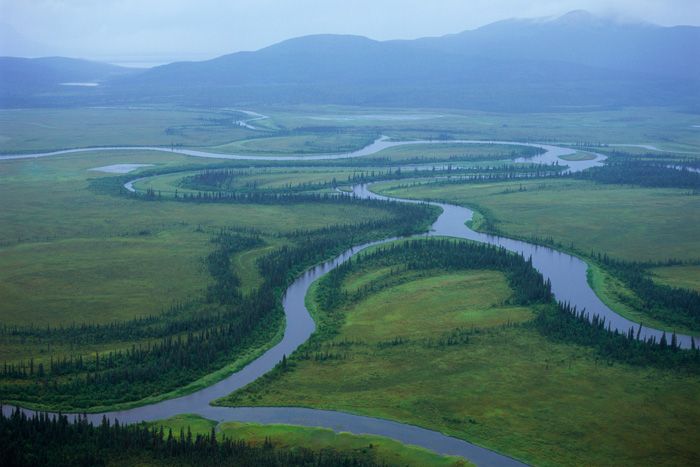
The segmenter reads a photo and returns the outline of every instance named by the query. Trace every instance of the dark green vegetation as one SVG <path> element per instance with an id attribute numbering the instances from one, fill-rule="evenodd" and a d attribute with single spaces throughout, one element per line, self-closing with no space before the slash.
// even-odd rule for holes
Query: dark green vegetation
<path id="1" fill-rule="evenodd" d="M 114 466 L 118 465 L 161 466 L 190 466 L 211 465 L 234 466 L 341 466 L 364 467 L 387 465 L 377 460 L 371 449 L 346 451 L 330 449 L 318 449 L 277 447 L 268 438 L 262 443 L 252 443 L 215 432 L 213 425 L 209 434 L 194 433 L 188 428 L 175 432 L 142 425 L 129 425 L 111 424 L 105 420 L 98 426 L 94 426 L 81 419 L 70 423 L 66 416 L 50 417 L 43 415 L 28 417 L 16 410 L 9 418 L 0 413 L 0 435 L 3 441 L 0 451 L 0 464 L 8 466 Z"/>
<path id="2" fill-rule="evenodd" d="M 317 321 L 318 330 L 311 340 L 271 373 L 218 403 L 247 406 L 291 405 L 348 411 L 413 423 L 475 442 L 538 465 L 604 464 L 614 458 L 617 465 L 629 465 L 650 462 L 671 465 L 690 463 L 700 455 L 693 430 L 687 428 L 700 420 L 698 408 L 698 351 L 679 351 L 667 347 L 652 346 L 577 319 L 566 308 L 554 305 L 540 276 L 522 259 L 492 247 L 448 240 L 409 241 L 378 248 L 335 270 L 314 286 L 307 301 Z M 672 438 L 658 436 L 659 430 L 678 434 Z"/>
<path id="3" fill-rule="evenodd" d="M 647 264 L 626 262 L 612 259 L 604 255 L 597 255 L 596 260 L 601 264 L 627 287 L 637 298 L 636 302 L 632 297 L 624 295 L 620 298 L 630 306 L 643 311 L 643 313 L 659 321 L 679 326 L 683 328 L 696 330 L 700 329 L 700 292 L 691 288 L 662 284 L 654 280 L 650 269 L 653 265 Z"/>
<path id="4" fill-rule="evenodd" d="M 683 188 L 690 189 L 696 192 L 700 191 L 700 173 L 688 170 L 675 168 L 671 165 L 675 161 L 669 160 L 661 162 L 646 162 L 632 161 L 618 162 L 614 160 L 603 167 L 598 167 L 576 174 L 576 178 L 607 184 L 618 184 L 635 185 L 645 187 L 672 188 Z"/>
<path id="5" fill-rule="evenodd" d="M 448 165 L 439 167 L 389 168 L 385 170 L 363 170 L 357 169 L 353 172 L 341 173 L 340 177 L 334 174 L 315 174 L 319 181 L 298 181 L 295 185 L 293 182 L 296 177 L 286 175 L 287 185 L 264 187 L 268 185 L 275 185 L 274 177 L 258 174 L 256 179 L 248 173 L 231 170 L 210 170 L 187 177 L 179 181 L 179 186 L 188 191 L 198 191 L 197 196 L 212 196 L 205 193 L 200 195 L 199 190 L 223 192 L 221 196 L 238 198 L 260 196 L 266 194 L 277 194 L 276 198 L 282 198 L 291 193 L 321 190 L 333 190 L 340 185 L 351 185 L 369 183 L 390 179 L 394 180 L 411 179 L 420 176 L 427 176 L 439 179 L 448 179 L 454 182 L 487 180 L 492 181 L 528 178 L 543 178 L 560 174 L 565 168 L 558 166 L 549 166 L 501 164 L 496 166 L 476 167 L 455 167 Z M 151 188 L 151 194 L 164 193 L 174 193 L 172 188 L 166 191 Z"/>

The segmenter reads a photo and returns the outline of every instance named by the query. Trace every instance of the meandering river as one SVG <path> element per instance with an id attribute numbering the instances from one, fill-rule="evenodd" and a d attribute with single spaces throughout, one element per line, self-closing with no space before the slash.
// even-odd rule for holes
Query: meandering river
<path id="1" fill-rule="evenodd" d="M 392 141 L 387 136 L 381 136 L 372 143 L 358 150 L 346 153 L 281 156 L 263 156 L 244 154 L 232 154 L 181 148 L 170 148 L 154 146 L 126 146 L 94 147 L 70 149 L 48 152 L 28 154 L 0 155 L 0 160 L 8 160 L 50 157 L 78 153 L 102 151 L 152 151 L 174 153 L 195 157 L 236 160 L 287 161 L 305 161 L 347 159 L 372 155 L 389 148 L 398 146 L 436 144 L 492 144 L 510 146 L 522 146 L 538 148 L 544 150 L 542 154 L 529 158 L 517 158 L 515 162 L 528 162 L 545 164 L 564 163 L 558 157 L 574 154 L 576 150 L 568 148 L 536 143 L 526 143 L 507 141 L 469 140 L 426 140 Z M 606 157 L 596 153 L 596 159 L 584 161 L 565 161 L 572 171 L 582 170 L 599 164 Z"/>
<path id="2" fill-rule="evenodd" d="M 519 461 L 460 439 L 412 425 L 381 419 L 333 411 L 284 407 L 252 407 L 242 408 L 212 407 L 210 402 L 252 382 L 272 369 L 285 355 L 289 355 L 309 338 L 315 329 L 315 324 L 304 304 L 305 297 L 311 284 L 328 272 L 369 246 L 389 242 L 393 238 L 354 247 L 331 260 L 308 270 L 288 288 L 283 298 L 286 326 L 282 340 L 239 371 L 211 386 L 188 395 L 128 410 L 87 415 L 90 420 L 97 423 L 105 416 L 126 423 L 163 419 L 177 414 L 192 413 L 220 421 L 252 421 L 262 423 L 284 423 L 297 425 L 326 427 L 334 430 L 387 436 L 405 443 L 417 445 L 445 454 L 462 456 L 479 465 L 490 466 L 505 466 L 522 465 Z M 441 203 L 431 203 L 441 208 L 442 212 L 426 235 L 455 237 L 501 246 L 509 250 L 532 258 L 533 266 L 551 281 L 553 293 L 558 300 L 568 302 L 593 314 L 604 316 L 611 327 L 625 333 L 632 327 L 636 330 L 639 326 L 610 310 L 595 294 L 588 284 L 586 276 L 587 265 L 580 259 L 553 249 L 506 238 L 478 233 L 468 228 L 465 222 L 471 219 L 473 212 L 467 208 Z M 432 144 L 447 143 L 478 144 L 488 143 L 484 141 L 426 141 L 392 142 L 381 138 L 370 145 L 353 153 L 345 154 L 266 158 L 255 156 L 238 156 L 177 149 L 174 152 L 200 157 L 219 157 L 229 159 L 295 160 L 333 159 L 365 156 L 389 147 L 407 144 Z M 544 150 L 544 154 L 528 159 L 533 162 L 550 163 L 559 162 L 559 156 L 575 153 L 572 149 L 531 143 L 494 141 L 490 143 L 538 147 Z M 390 199 L 400 202 L 417 203 L 421 201 L 389 198 L 376 194 L 366 185 L 357 185 L 352 192 L 355 196 L 366 199 Z M 167 148 L 92 148 L 31 155 L 1 156 L 5 159 L 12 158 L 41 157 L 83 151 L 113 149 L 145 149 L 171 152 Z M 566 161 L 571 171 L 576 171 L 600 164 L 604 156 L 596 155 L 596 159 L 585 161 Z M 650 336 L 661 337 L 661 331 L 642 326 L 641 336 L 645 338 Z M 682 347 L 690 347 L 690 336 L 680 335 L 677 340 Z M 14 408 L 6 405 L 2 410 L 8 414 Z M 134 190 L 133 181 L 127 184 L 128 189 Z"/>

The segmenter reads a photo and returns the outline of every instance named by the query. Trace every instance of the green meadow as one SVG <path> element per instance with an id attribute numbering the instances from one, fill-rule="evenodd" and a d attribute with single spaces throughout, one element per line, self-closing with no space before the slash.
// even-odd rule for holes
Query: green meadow
<path id="1" fill-rule="evenodd" d="M 442 138 L 523 141 L 579 142 L 613 144 L 651 144 L 663 149 L 699 152 L 700 136 L 695 115 L 671 109 L 647 108 L 524 114 L 434 109 L 363 108 L 336 106 L 267 107 L 255 110 L 271 118 L 250 122 L 255 129 L 244 128 L 235 122 L 256 118 L 234 109 L 193 109 L 163 106 L 141 106 L 128 108 L 22 109 L 0 110 L 0 153 L 30 152 L 92 146 L 129 145 L 152 145 L 218 148 L 222 152 L 253 152 L 268 151 L 280 153 L 344 151 L 362 146 L 379 134 L 402 139 Z M 634 148 L 618 148 L 627 151 L 640 151 Z"/>
<path id="2" fill-rule="evenodd" d="M 424 199 L 438 199 L 473 208 L 489 219 L 493 228 L 504 234 L 527 239 L 552 239 L 566 247 L 572 247 L 583 253 L 598 252 L 629 261 L 664 261 L 669 259 L 700 260 L 700 236 L 696 235 L 700 227 L 700 198 L 683 189 L 646 188 L 622 185 L 604 185 L 586 181 L 565 179 L 561 180 L 537 180 L 493 183 L 445 184 L 430 184 L 397 188 L 398 183 L 386 182 L 375 185 L 374 189 L 388 195 Z"/>
<path id="3" fill-rule="evenodd" d="M 694 290 L 700 292 L 700 265 L 683 265 L 660 267 L 652 268 L 651 270 L 653 279 L 657 282 L 666 285 Z"/>
<path id="4" fill-rule="evenodd" d="M 700 198 L 684 189 L 639 187 L 626 185 L 603 185 L 588 181 L 565 179 L 488 183 L 442 184 L 426 183 L 413 186 L 409 183 L 383 182 L 376 185 L 374 189 L 391 196 L 442 200 L 475 209 L 478 214 L 471 225 L 475 228 L 548 245 L 573 252 L 587 260 L 590 266 L 589 282 L 600 298 L 615 311 L 635 321 L 666 330 L 694 334 L 698 329 L 656 318 L 643 311 L 644 303 L 635 293 L 602 266 L 595 258 L 596 253 L 605 254 L 617 259 L 653 264 L 670 260 L 700 261 L 700 238 L 696 234 L 700 228 Z M 651 269 L 653 279 L 662 284 L 692 289 L 696 288 L 696 266 L 686 266 Z"/>
<path id="5" fill-rule="evenodd" d="M 191 194 L 209 191 L 262 192 L 331 193 L 331 180 L 345 187 L 352 176 L 392 171 L 404 164 L 458 165 L 481 169 L 507 163 L 522 147 L 493 144 L 447 144 L 397 146 L 358 160 L 303 162 L 238 161 L 189 157 L 171 152 L 102 150 L 35 159 L 0 161 L 0 362 L 50 365 L 64 357 L 83 356 L 90 366 L 99 357 L 161 342 L 160 326 L 205 320 L 198 333 L 217 328 L 208 322 L 227 307 L 207 300 L 215 279 L 206 261 L 221 246 L 213 240 L 225 229 L 255 242 L 221 253 L 228 280 L 243 297 L 250 297 L 268 282 L 261 265 L 267 255 L 301 245 L 307 239 L 292 232 L 402 218 L 386 206 L 316 201 L 202 202 L 139 197 L 117 192 L 123 181 L 148 176 L 134 185 L 141 192 Z M 532 318 L 552 304 L 517 305 L 506 274 L 495 270 L 400 269 L 400 265 L 356 267 L 343 281 L 342 291 L 355 298 L 332 313 L 320 306 L 319 283 L 313 286 L 306 302 L 318 324 L 319 351 L 307 358 L 290 356 L 288 366 L 219 401 L 224 404 L 251 406 L 300 406 L 333 409 L 416 424 L 473 442 L 536 465 L 695 465 L 700 457 L 694 426 L 700 422 L 700 377 L 675 370 L 629 365 L 603 358 L 591 348 L 547 339 L 532 325 Z M 670 160 L 698 158 L 700 141 L 696 115 L 665 109 L 624 109 L 532 114 L 507 114 L 437 109 L 363 109 L 335 106 L 268 107 L 254 110 L 270 117 L 244 126 L 238 123 L 255 117 L 238 110 L 147 106 L 136 108 L 30 109 L 0 110 L 0 155 L 93 146 L 175 146 L 230 153 L 288 156 L 354 151 L 384 135 L 396 140 L 462 139 L 546 142 L 647 157 L 648 148 L 607 146 L 614 143 L 649 144 L 678 154 L 655 152 Z M 591 264 L 589 281 L 598 295 L 617 312 L 648 325 L 684 333 L 697 331 L 640 313 L 641 299 L 595 257 L 599 253 L 618 259 L 643 263 L 655 283 L 700 291 L 700 198 L 690 189 L 606 185 L 571 178 L 437 184 L 424 176 L 376 183 L 373 190 L 396 197 L 441 200 L 475 209 L 472 227 L 550 245 L 577 254 Z M 333 449 L 399 465 L 470 465 L 467 461 L 446 457 L 379 437 L 345 434 L 317 428 L 215 422 L 188 414 L 155 423 L 177 432 L 188 427 L 195 433 L 216 432 L 262 444 L 268 439 L 281 448 Z M 141 399 L 109 403 L 65 395 L 59 406 L 37 396 L 35 407 L 109 409 L 153 402 L 204 388 L 245 365 L 280 338 L 283 321 L 278 312 L 245 345 L 198 373 L 189 366 L 166 382 L 150 380 L 152 390 Z M 133 326 L 115 338 L 44 338 L 48 328 L 112 324 Z M 191 176 L 222 167 L 234 173 L 226 188 L 191 185 Z M 126 176 L 90 170 L 99 167 L 126 163 L 147 165 Z M 10 377 L 0 384 L 37 389 L 39 380 Z M 457 329 L 469 337 L 453 345 L 432 345 Z M 360 235 L 328 230 L 314 237 L 315 241 Z M 91 374 L 93 367 L 59 379 L 61 383 Z M 169 337 L 187 339 L 188 330 L 176 327 Z M 581 150 L 561 162 L 590 159 Z M 135 318 L 163 320 L 142 328 Z M 14 325 L 37 334 L 12 335 Z"/>
<path id="6" fill-rule="evenodd" d="M 398 138 L 437 138 L 446 135 L 459 139 L 472 139 L 518 141 L 546 141 L 564 143 L 584 142 L 612 144 L 617 143 L 640 144 L 651 144 L 663 149 L 700 152 L 700 132 L 692 126 L 698 124 L 696 115 L 668 108 L 635 108 L 600 110 L 576 110 L 547 113 L 505 113 L 447 109 L 361 109 L 338 106 L 299 106 L 292 109 L 269 109 L 268 113 L 278 125 L 289 128 L 323 124 L 344 127 L 380 129 L 382 134 Z"/>
<path id="7" fill-rule="evenodd" d="M 659 369 L 638 367 L 602 360 L 588 347 L 550 342 L 527 323 L 538 308 L 507 305 L 511 291 L 501 272 L 485 270 L 443 271 L 437 270 L 409 271 L 399 278 L 385 266 L 361 266 L 344 280 L 342 289 L 349 293 L 374 284 L 374 292 L 331 313 L 342 316 L 339 329 L 326 328 L 328 312 L 318 306 L 316 284 L 306 300 L 319 324 L 319 347 L 310 358 L 291 358 L 285 369 L 223 399 L 219 404 L 247 406 L 301 406 L 345 411 L 406 422 L 456 436 L 537 465 L 603 465 L 614 459 L 617 465 L 659 464 L 675 465 L 692 463 L 700 455 L 693 431 L 686 428 L 700 421 L 700 377 Z M 470 329 L 468 342 L 444 347 L 429 344 L 457 328 Z M 668 437 L 658 437 L 659 432 L 675 434 Z"/>
<path id="8" fill-rule="evenodd" d="M 309 133 L 299 135 L 267 137 L 238 141 L 211 147 L 211 151 L 230 153 L 261 154 L 276 155 L 280 154 L 285 155 L 327 153 L 339 153 L 350 152 L 361 148 L 373 142 L 377 136 L 373 134 L 344 132 L 326 135 Z"/>
<path id="9" fill-rule="evenodd" d="M 166 434 L 170 429 L 177 437 L 182 429 L 185 433 L 189 429 L 192 434 L 208 435 L 215 426 L 217 436 L 225 436 L 230 439 L 243 440 L 254 445 L 262 445 L 266 440 L 279 449 L 288 449 L 307 448 L 315 451 L 332 450 L 374 460 L 381 464 L 411 467 L 431 466 L 440 467 L 463 467 L 474 465 L 460 458 L 440 455 L 418 447 L 402 444 L 388 438 L 370 435 L 358 435 L 347 433 L 337 433 L 328 429 L 277 424 L 263 425 L 254 423 L 228 422 L 219 423 L 194 415 L 181 415 L 147 424 L 158 429 L 162 426 Z"/>
<path id="10" fill-rule="evenodd" d="M 210 238 L 223 227 L 253 228 L 272 234 L 294 230 L 302 225 L 311 229 L 335 224 L 382 218 L 386 215 L 381 209 L 317 204 L 311 210 L 304 204 L 281 205 L 223 204 L 192 205 L 168 201 L 153 203 L 93 192 L 89 187 L 89 178 L 111 176 L 86 169 L 114 163 L 152 163 L 167 167 L 167 154 L 139 153 L 128 155 L 95 153 L 31 160 L 3 161 L 0 166 L 3 176 L 0 192 L 3 208 L 0 212 L 0 288 L 3 297 L 2 312 L 5 324 L 25 324 L 41 322 L 45 324 L 100 323 L 159 313 L 176 302 L 199 296 L 210 280 L 204 269 L 203 259 L 212 248 Z M 248 261 L 243 271 L 247 278 L 256 274 L 254 262 Z M 26 294 L 31 289 L 40 293 Z"/>
<path id="11" fill-rule="evenodd" d="M 213 281 L 206 268 L 205 258 L 216 248 L 211 239 L 223 228 L 254 229 L 261 233 L 262 245 L 231 255 L 231 266 L 240 279 L 241 292 L 248 293 L 263 284 L 257 262 L 259 258 L 290 242 L 281 235 L 301 228 L 315 229 L 327 226 L 383 219 L 393 216 L 381 208 L 318 203 L 264 204 L 194 204 L 170 201 L 151 202 L 101 192 L 90 187 L 93 180 L 116 176 L 88 169 L 122 163 L 152 164 L 133 173 L 133 178 L 148 170 L 171 170 L 196 163 L 203 168 L 218 161 L 201 160 L 173 154 L 135 151 L 110 151 L 73 154 L 50 158 L 1 161 L 0 208 L 0 312 L 3 326 L 51 326 L 96 325 L 128 322 L 133 319 L 159 315 L 184 303 L 177 316 L 205 316 L 218 310 L 214 305 L 203 303 L 206 291 Z M 7 363 L 34 361 L 48 366 L 49 360 L 78 355 L 93 358 L 97 354 L 128 350 L 134 345 L 150 345 L 157 341 L 146 336 L 79 344 L 60 341 L 48 342 L 5 335 L 0 340 L 0 361 Z M 198 379 L 185 389 L 184 393 L 212 384 L 258 354 L 251 349 L 208 377 Z M 259 349 L 264 349 L 273 342 L 258 342 Z"/>
<path id="12" fill-rule="evenodd" d="M 235 124 L 235 120 L 252 118 L 239 112 L 223 110 L 205 110 L 154 106 L 150 107 L 126 108 L 115 107 L 105 108 L 37 109 L 0 109 L 0 153 L 11 153 L 34 152 L 90 146 L 139 146 L 154 145 L 165 146 L 176 145 L 197 146 L 219 144 L 252 136 L 255 132 Z"/>
<path id="13" fill-rule="evenodd" d="M 404 161 L 409 162 L 416 159 L 427 162 L 436 161 L 459 161 L 461 166 L 464 162 L 481 161 L 497 161 L 510 162 L 513 154 L 518 154 L 524 148 L 515 146 L 492 144 L 464 144 L 445 142 L 437 144 L 414 144 L 403 146 L 396 146 L 385 149 L 377 153 L 374 157 L 384 157 L 389 158 L 393 161 Z"/>

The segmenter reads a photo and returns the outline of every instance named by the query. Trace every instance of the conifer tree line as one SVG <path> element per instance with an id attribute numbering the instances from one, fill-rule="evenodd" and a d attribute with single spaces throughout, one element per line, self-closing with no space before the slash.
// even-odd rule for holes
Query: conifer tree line
<path id="1" fill-rule="evenodd" d="M 470 162 L 499 161 L 510 160 L 518 158 L 529 158 L 542 154 L 546 151 L 538 147 L 521 146 L 515 149 L 498 153 L 484 154 L 473 154 L 459 153 L 459 149 L 454 149 L 454 154 L 447 156 L 436 156 L 430 157 L 426 155 L 400 158 L 393 158 L 385 156 L 363 157 L 359 159 L 345 159 L 343 165 L 352 166 L 390 166 L 403 165 L 426 164 L 436 163 L 437 161 L 450 163 L 457 162 Z M 430 154 L 432 149 L 440 149 L 439 145 L 430 148 L 424 149 L 425 154 Z M 490 146 L 490 143 L 482 143 L 486 146 Z"/>
<path id="2" fill-rule="evenodd" d="M 632 154 L 619 150 L 607 151 L 608 157 L 607 161 L 610 163 L 650 163 L 679 168 L 700 168 L 700 160 L 694 157 L 686 155 L 666 152 L 648 152 L 640 154 Z"/>
<path id="3" fill-rule="evenodd" d="M 583 310 L 578 310 L 567 303 L 559 303 L 558 306 L 536 315 L 534 326 L 544 335 L 557 342 L 572 343 L 593 347 L 601 358 L 608 362 L 614 361 L 641 366 L 649 366 L 692 373 L 700 373 L 700 351 L 693 339 L 691 349 L 679 349 L 675 333 L 663 334 L 659 340 L 654 338 L 642 339 L 640 335 L 640 327 L 630 329 L 625 333 L 611 330 L 605 319 L 597 315 L 591 316 Z"/>
<path id="4" fill-rule="evenodd" d="M 647 187 L 692 189 L 695 193 L 700 190 L 700 173 L 689 170 L 681 165 L 675 166 L 667 161 L 612 160 L 607 162 L 603 167 L 595 167 L 577 173 L 573 175 L 576 179 L 589 180 L 606 184 L 626 184 Z"/>
<path id="5" fill-rule="evenodd" d="M 217 434 L 213 427 L 209 434 L 193 434 L 189 428 L 175 433 L 144 424 L 134 424 L 126 425 L 104 419 L 101 424 L 94 426 L 81 416 L 71 421 L 64 415 L 54 416 L 40 413 L 28 416 L 16 409 L 11 415 L 7 416 L 0 412 L 0 465 L 11 467 L 91 467 L 113 465 L 196 466 L 275 467 L 295 466 L 304 467 L 373 467 L 383 465 L 377 462 L 371 449 L 346 453 L 327 448 L 322 450 L 312 450 L 301 447 L 286 449 L 276 447 L 269 438 L 257 445 Z"/>
<path id="6" fill-rule="evenodd" d="M 361 255 L 356 259 L 351 259 L 330 272 L 322 281 L 323 293 L 319 293 L 319 304 L 325 310 L 332 310 L 349 301 L 355 301 L 363 298 L 370 293 L 376 292 L 370 285 L 362 288 L 351 296 L 342 289 L 342 284 L 349 273 L 369 263 L 384 266 L 396 266 L 396 273 L 402 270 L 418 270 L 441 269 L 447 270 L 480 269 L 490 269 L 504 272 L 513 291 L 512 303 L 522 305 L 548 302 L 551 298 L 551 284 L 543 279 L 542 275 L 533 268 L 530 259 L 526 260 L 520 255 L 509 252 L 501 247 L 478 243 L 446 239 L 431 239 L 429 240 L 412 240 L 390 244 Z"/>
<path id="7" fill-rule="evenodd" d="M 557 165 L 544 166 L 504 164 L 487 167 L 462 167 L 449 164 L 434 165 L 430 168 L 407 168 L 362 170 L 358 170 L 342 179 L 333 178 L 327 181 L 294 183 L 289 183 L 283 186 L 270 188 L 259 188 L 265 179 L 238 181 L 240 177 L 250 177 L 250 172 L 242 173 L 236 170 L 208 170 L 183 178 L 180 183 L 181 187 L 204 192 L 217 191 L 228 192 L 229 198 L 223 194 L 217 195 L 214 199 L 247 199 L 244 194 L 258 193 L 286 195 L 293 193 L 334 189 L 339 185 L 351 185 L 386 180 L 397 180 L 409 178 L 417 178 L 450 177 L 459 175 L 468 180 L 507 180 L 513 178 L 538 177 L 561 173 L 566 167 Z M 146 193 L 151 196 L 156 196 L 153 190 Z M 200 195 L 195 196 L 198 200 Z M 231 196 L 235 193 L 236 197 Z"/>
<path id="8" fill-rule="evenodd" d="M 642 306 L 644 312 L 650 316 L 678 325 L 686 326 L 695 329 L 700 329 L 700 293 L 693 290 L 655 283 L 647 269 L 653 266 L 683 264 L 682 262 L 672 261 L 656 264 L 646 264 L 635 262 L 628 262 L 612 258 L 605 254 L 598 253 L 593 255 L 601 264 L 635 293 L 642 303 L 631 303 L 630 305 L 637 307 Z"/>
<path id="9" fill-rule="evenodd" d="M 565 173 L 566 166 L 555 164 L 545 165 L 516 166 L 515 170 L 499 171 L 495 171 L 472 174 L 460 174 L 455 172 L 441 176 L 431 177 L 424 172 L 420 172 L 417 176 L 404 177 L 410 179 L 410 182 L 405 182 L 392 186 L 392 188 L 409 188 L 424 185 L 443 186 L 475 183 L 479 184 L 484 183 L 494 183 L 512 181 L 520 181 L 557 178 L 563 178 L 567 176 Z M 505 192 L 525 191 L 521 185 L 520 190 L 516 189 L 506 188 Z M 449 199 L 440 201 L 450 203 Z"/>
<path id="10" fill-rule="evenodd" d="M 75 326 L 59 328 L 17 327 L 4 329 L 4 339 L 33 339 L 38 348 L 61 343 L 79 344 L 88 343 L 116 344 L 123 347 L 123 342 L 133 343 L 125 349 L 87 355 L 79 350 L 36 363 L 33 358 L 18 362 L 5 362 L 0 369 L 0 400 L 17 401 L 66 410 L 133 401 L 179 388 L 236 360 L 237 356 L 251 349 L 264 346 L 282 324 L 281 296 L 286 288 L 299 273 L 311 266 L 359 243 L 386 237 L 423 231 L 435 216 L 435 208 L 427 205 L 411 205 L 385 202 L 369 204 L 387 207 L 398 216 L 363 223 L 331 226 L 316 230 L 297 230 L 288 234 L 293 243 L 277 249 L 260 258 L 258 266 L 264 280 L 260 287 L 247 294 L 240 293 L 240 280 L 230 265 L 231 254 L 262 245 L 260 234 L 251 232 L 222 231 L 213 239 L 217 247 L 204 261 L 215 282 L 207 290 L 206 299 L 217 312 L 198 312 L 203 303 L 195 302 L 181 313 L 169 313 L 147 320 L 136 320 L 120 324 Z"/>
<path id="11" fill-rule="evenodd" d="M 638 327 L 623 333 L 610 329 L 604 318 L 593 316 L 566 303 L 555 303 L 549 281 L 544 281 L 542 275 L 534 269 L 530 261 L 499 247 L 477 243 L 442 239 L 429 239 L 394 243 L 352 259 L 330 272 L 319 284 L 317 295 L 318 304 L 323 310 L 332 311 L 347 303 L 352 303 L 378 291 L 371 283 L 352 293 L 344 291 L 342 285 L 346 277 L 352 272 L 367 266 L 377 267 L 392 267 L 392 274 L 398 274 L 404 270 L 442 269 L 449 270 L 472 269 L 491 269 L 501 271 L 505 274 L 513 291 L 512 302 L 521 305 L 544 304 L 549 306 L 538 307 L 535 319 L 525 325 L 532 326 L 545 336 L 557 342 L 574 343 L 594 348 L 600 359 L 638 365 L 645 365 L 692 372 L 700 372 L 700 350 L 695 345 L 689 350 L 683 350 L 678 347 L 675 333 L 664 334 L 661 339 L 641 339 Z"/>

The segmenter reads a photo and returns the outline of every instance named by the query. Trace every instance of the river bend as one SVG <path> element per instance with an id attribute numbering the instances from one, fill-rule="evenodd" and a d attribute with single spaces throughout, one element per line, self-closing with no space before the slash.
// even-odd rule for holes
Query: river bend
<path id="1" fill-rule="evenodd" d="M 252 382 L 272 369 L 285 355 L 289 355 L 309 338 L 315 329 L 315 324 L 304 304 L 309 287 L 313 282 L 367 247 L 395 240 L 392 238 L 353 247 L 335 258 L 308 270 L 291 284 L 283 298 L 286 327 L 282 340 L 239 371 L 213 385 L 188 395 L 132 409 L 88 415 L 89 420 L 98 424 L 103 416 L 128 423 L 157 420 L 185 413 L 192 413 L 220 421 L 249 421 L 261 423 L 282 423 L 307 426 L 320 426 L 339 431 L 386 436 L 405 443 L 421 446 L 439 453 L 464 457 L 478 465 L 489 466 L 506 466 L 523 465 L 519 461 L 460 439 L 415 426 L 388 420 L 318 409 L 286 407 L 247 407 L 235 408 L 210 406 L 210 401 L 224 396 Z M 474 215 L 470 209 L 443 203 L 429 203 L 441 207 L 442 212 L 426 235 L 461 238 L 501 246 L 510 251 L 532 258 L 533 266 L 551 281 L 553 293 L 558 300 L 568 302 L 593 314 L 604 316 L 611 327 L 625 333 L 633 326 L 636 330 L 639 325 L 617 314 L 604 305 L 589 286 L 586 277 L 587 265 L 580 259 L 553 249 L 507 238 L 483 234 L 469 229 L 465 223 Z M 375 153 L 385 148 L 405 144 L 440 143 L 433 141 L 391 142 L 381 137 L 371 145 L 355 153 L 323 156 L 264 158 L 257 156 L 242 156 L 222 155 L 222 158 L 235 159 L 287 160 L 359 157 Z M 560 156 L 574 153 L 571 149 L 537 144 L 495 141 L 492 143 L 532 146 L 544 149 L 544 153 L 527 160 L 540 163 L 554 163 Z M 400 202 L 417 203 L 421 201 L 390 198 L 373 193 L 366 184 L 353 187 L 353 195 L 365 199 L 388 199 Z M 162 148 L 96 148 L 54 152 L 44 154 L 0 157 L 4 159 L 38 157 L 93 150 L 118 149 L 142 149 L 170 151 Z M 571 171 L 576 171 L 600 164 L 604 156 L 597 155 L 596 159 L 588 161 L 566 161 Z M 661 331 L 642 326 L 641 336 L 661 338 Z M 174 150 L 180 153 L 202 157 L 217 157 L 207 153 L 185 150 Z M 690 347 L 690 336 L 679 335 L 677 340 L 682 347 Z M 444 141 L 451 143 L 481 144 L 485 141 Z M 3 412 L 10 413 L 14 407 L 4 405 Z M 133 190 L 133 180 L 128 187 Z"/>

